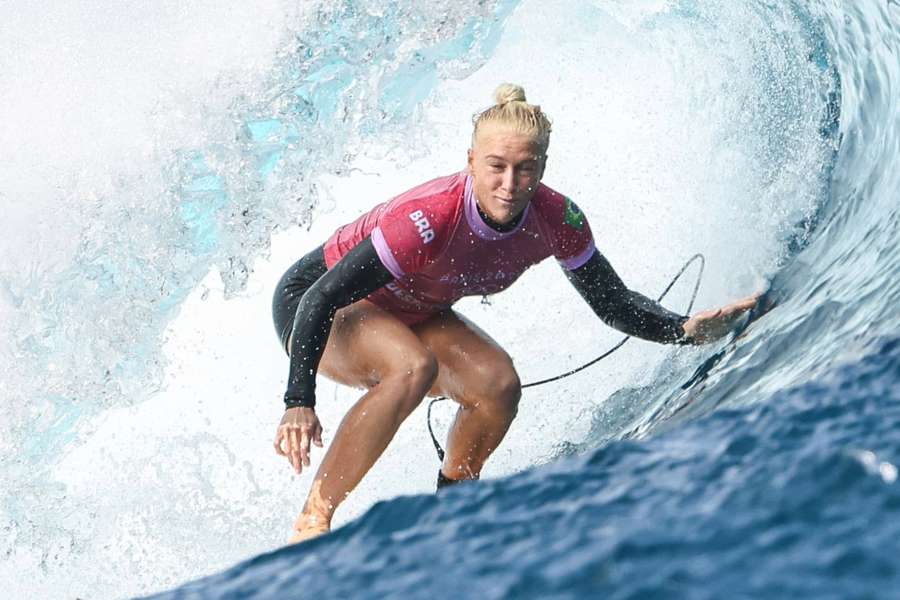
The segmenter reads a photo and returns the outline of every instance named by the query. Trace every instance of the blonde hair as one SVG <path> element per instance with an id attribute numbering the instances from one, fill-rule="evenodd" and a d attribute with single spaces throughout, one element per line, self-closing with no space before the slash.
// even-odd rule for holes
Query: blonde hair
<path id="1" fill-rule="evenodd" d="M 501 83 L 494 92 L 494 105 L 481 112 L 477 113 L 473 116 L 474 130 L 472 140 L 473 147 L 480 131 L 487 126 L 500 125 L 507 127 L 520 134 L 531 136 L 545 151 L 549 145 L 549 136 L 551 132 L 551 123 L 549 119 L 541 110 L 540 106 L 527 103 L 524 88 L 518 85 L 509 83 Z"/>

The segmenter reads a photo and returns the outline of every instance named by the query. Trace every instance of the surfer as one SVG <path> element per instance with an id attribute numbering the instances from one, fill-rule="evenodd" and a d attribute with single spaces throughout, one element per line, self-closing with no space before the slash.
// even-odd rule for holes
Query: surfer
<path id="1" fill-rule="evenodd" d="M 283 414 L 274 443 L 276 452 L 287 457 L 297 474 L 310 464 L 310 445 L 322 447 L 322 426 L 315 412 L 315 377 L 318 372 L 339 383 L 367 390 L 344 417 L 315 476 L 306 502 L 294 526 L 293 543 L 328 532 L 335 510 L 382 454 L 403 421 L 427 395 L 447 395 L 460 405 L 448 435 L 445 459 L 437 475 L 437 487 L 478 478 L 485 462 L 500 443 L 516 415 L 522 385 L 511 358 L 490 336 L 451 307 L 463 296 L 493 294 L 509 287 L 527 268 L 552 255 L 558 260 L 572 284 L 604 322 L 630 335 L 661 343 L 699 344 L 724 336 L 742 314 L 756 305 L 756 296 L 690 317 L 677 314 L 640 294 L 628 289 L 595 245 L 587 219 L 572 200 L 541 183 L 546 165 L 551 124 L 539 106 L 528 103 L 522 87 L 504 83 L 495 91 L 495 105 L 475 115 L 467 170 L 419 185 L 339 228 L 325 243 L 296 262 L 279 281 L 273 301 L 274 327 L 291 361 Z"/>

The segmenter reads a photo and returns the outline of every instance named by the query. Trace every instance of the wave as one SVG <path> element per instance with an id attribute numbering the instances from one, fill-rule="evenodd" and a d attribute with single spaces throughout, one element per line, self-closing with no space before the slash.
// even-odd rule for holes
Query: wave
<path id="1" fill-rule="evenodd" d="M 164 36 L 155 61 L 79 53 L 80 18 L 100 8 L 74 9 L 50 25 L 100 85 L 93 96 L 52 68 L 48 81 L 85 103 L 77 126 L 49 120 L 41 151 L 63 166 L 56 172 L 21 158 L 5 164 L 3 193 L 17 224 L 0 268 L 0 321 L 10 333 L 0 351 L 4 403 L 0 479 L 5 561 L 0 570 L 19 595 L 116 595 L 149 593 L 280 545 L 309 477 L 292 480 L 267 447 L 287 367 L 268 324 L 268 291 L 282 270 L 340 222 L 423 178 L 461 167 L 470 113 L 483 106 L 498 81 L 515 80 L 556 119 L 547 182 L 579 200 L 604 252 L 631 286 L 654 293 L 689 255 L 702 251 L 710 261 L 698 303 L 710 307 L 765 286 L 778 306 L 736 337 L 710 349 L 682 350 L 632 343 L 593 371 L 526 395 L 518 421 L 477 485 L 428 496 L 436 463 L 410 460 L 427 444 L 422 411 L 415 412 L 383 459 L 338 514 L 345 528 L 314 543 L 270 554 L 176 593 L 227 595 L 246 588 L 274 596 L 288 582 L 322 594 L 419 595 L 428 578 L 446 592 L 503 595 L 673 593 L 704 580 L 711 590 L 811 590 L 832 593 L 827 574 L 864 564 L 873 591 L 892 577 L 877 554 L 890 548 L 850 517 L 855 506 L 887 518 L 892 510 L 889 404 L 876 424 L 853 419 L 880 389 L 893 390 L 896 272 L 897 107 L 897 5 L 863 3 L 844 9 L 829 2 L 735 5 L 718 1 L 597 3 L 471 2 L 448 8 L 433 3 L 315 2 L 299 10 L 273 0 L 254 15 L 218 10 L 209 30 L 198 28 L 199 14 L 165 4 L 147 20 Z M 525 380 L 538 379 L 598 353 L 615 335 L 596 322 L 550 265 L 541 265 L 505 294 L 459 305 L 510 350 Z M 332 397 L 320 416 L 329 428 L 355 398 L 351 391 L 321 386 Z M 15 52 L 23 64 L 49 64 L 57 52 L 28 46 Z M 44 111 L 25 91 L 10 105 L 37 123 Z M 133 40 L 135 29 L 121 14 L 106 17 L 118 40 Z M 766 574 L 747 582 L 739 575 L 759 556 L 770 556 Z M 9 31 L 35 31 L 39 20 L 7 19 Z M 7 153 L 29 135 L 23 129 L 1 138 Z M 841 499 L 849 504 L 827 527 L 826 506 Z M 61 160 L 52 153 L 67 136 L 80 143 Z M 857 543 L 835 541 L 841 526 L 857 533 Z M 233 34 L 235 49 L 213 35 L 215 26 Z M 685 305 L 690 289 L 674 290 L 672 308 Z M 837 547 L 827 557 L 814 549 L 825 542 Z M 122 139 L 95 132 L 124 127 Z M 26 76 L 3 65 L 13 84 Z M 30 192 L 40 210 L 21 208 Z M 541 319 L 520 314 L 526 302 Z"/>

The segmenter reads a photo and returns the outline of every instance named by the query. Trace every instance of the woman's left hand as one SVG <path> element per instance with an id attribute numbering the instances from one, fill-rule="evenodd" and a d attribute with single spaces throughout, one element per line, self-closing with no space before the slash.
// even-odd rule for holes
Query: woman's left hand
<path id="1" fill-rule="evenodd" d="M 759 301 L 761 294 L 757 294 L 735 302 L 718 309 L 709 310 L 695 314 L 683 325 L 686 338 L 690 339 L 691 343 L 700 344 L 711 342 L 722 337 L 730 332 L 739 318 L 745 313 L 755 307 Z"/>

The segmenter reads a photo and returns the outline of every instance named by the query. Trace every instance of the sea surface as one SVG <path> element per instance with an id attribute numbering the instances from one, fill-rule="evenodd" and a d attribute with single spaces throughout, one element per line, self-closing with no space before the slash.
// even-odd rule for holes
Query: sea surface
<path id="1" fill-rule="evenodd" d="M 372 0 L 120 2 L 61 0 L 52 4 L 0 3 L 0 456 L 0 585 L 8 598 L 900 598 L 900 5 L 894 0 L 583 0 L 461 0 L 457 2 Z M 473 114 L 489 105 L 494 88 L 503 80 L 518 83 L 554 120 L 545 182 L 576 200 L 589 218 L 599 247 L 630 286 L 654 297 L 694 253 L 706 256 L 696 310 L 764 291 L 766 306 L 721 342 L 701 347 L 661 346 L 635 340 L 583 373 L 525 391 L 516 422 L 478 481 L 433 494 L 437 467 L 422 406 L 404 424 L 388 451 L 337 513 L 333 533 L 304 544 L 284 547 L 319 460 L 298 477 L 272 448 L 288 366 L 270 325 L 270 296 L 282 271 L 341 224 L 418 182 L 464 168 Z M 558 374 L 600 355 L 621 338 L 592 314 L 550 260 L 500 295 L 462 300 L 457 307 L 509 350 L 525 383 Z M 327 440 L 359 392 L 320 380 L 318 407 Z M 694 265 L 664 301 L 674 310 L 686 310 L 698 271 Z M 443 437 L 454 413 L 447 402 L 434 407 L 434 429 Z"/>

